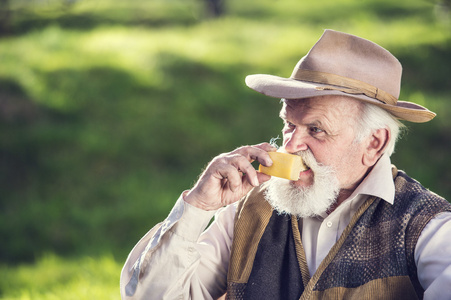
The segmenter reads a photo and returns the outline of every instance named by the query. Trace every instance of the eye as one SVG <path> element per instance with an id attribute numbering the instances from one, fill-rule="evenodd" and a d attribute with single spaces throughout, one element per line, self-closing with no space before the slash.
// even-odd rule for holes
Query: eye
<path id="1" fill-rule="evenodd" d="M 320 128 L 315 126 L 312 126 L 309 128 L 311 133 L 315 134 L 324 133 L 324 130 Z"/>
<path id="2" fill-rule="evenodd" d="M 290 131 L 295 129 L 296 127 L 296 125 L 290 122 L 285 120 L 284 123 L 284 131 Z"/>
<path id="3" fill-rule="evenodd" d="M 288 121 L 287 120 L 286 125 L 291 128 L 295 128 L 297 126 L 292 123 Z"/>

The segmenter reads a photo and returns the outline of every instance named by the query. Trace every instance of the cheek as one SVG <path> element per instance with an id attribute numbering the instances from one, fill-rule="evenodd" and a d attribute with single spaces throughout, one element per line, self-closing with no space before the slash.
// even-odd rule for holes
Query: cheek
<path id="1" fill-rule="evenodd" d="M 359 171 L 362 166 L 362 156 L 361 149 L 354 146 L 347 149 L 343 150 L 340 156 L 335 158 L 338 164 L 337 167 L 337 173 L 340 173 L 343 178 L 347 178 L 352 181 L 355 174 L 359 172 Z"/>
<path id="2" fill-rule="evenodd" d="M 334 151 L 334 147 L 329 146 L 326 144 L 322 142 L 315 139 L 311 139 L 307 141 L 306 140 L 306 145 L 313 155 L 316 161 L 327 166 L 331 166 L 333 167 L 336 162 L 335 158 L 336 152 Z"/>
<path id="3" fill-rule="evenodd" d="M 334 158 L 336 153 L 332 151 L 325 151 L 322 149 L 320 149 L 313 147 L 309 149 L 311 149 L 312 153 L 315 158 L 317 162 L 323 165 L 331 167 L 336 171 L 337 171 L 337 164 L 338 160 Z"/>
<path id="4" fill-rule="evenodd" d="M 356 166 L 355 164 L 357 156 L 357 152 L 352 149 L 339 147 L 338 145 L 327 147 L 314 147 L 319 145 L 313 145 L 311 149 L 313 154 L 318 162 L 333 168 L 337 174 L 342 176 L 350 172 Z"/>

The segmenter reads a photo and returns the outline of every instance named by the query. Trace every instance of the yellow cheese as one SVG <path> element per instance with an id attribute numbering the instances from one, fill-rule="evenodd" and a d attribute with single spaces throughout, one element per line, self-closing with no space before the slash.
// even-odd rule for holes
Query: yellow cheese
<path id="1" fill-rule="evenodd" d="M 268 175 L 287 179 L 292 180 L 298 180 L 300 172 L 308 169 L 305 165 L 301 157 L 297 155 L 295 155 L 279 152 L 268 152 L 273 162 L 273 163 L 270 167 L 266 167 L 261 165 L 259 167 L 259 171 L 263 173 Z"/>

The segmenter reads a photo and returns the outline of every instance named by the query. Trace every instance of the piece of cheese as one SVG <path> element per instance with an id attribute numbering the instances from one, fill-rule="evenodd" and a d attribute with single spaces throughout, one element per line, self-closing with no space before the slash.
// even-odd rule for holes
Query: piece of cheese
<path id="1" fill-rule="evenodd" d="M 300 156 L 279 152 L 268 152 L 269 156 L 270 156 L 273 163 L 270 167 L 266 167 L 262 165 L 259 166 L 259 170 L 260 172 L 268 175 L 287 179 L 292 180 L 298 180 L 300 172 L 308 169 Z"/>

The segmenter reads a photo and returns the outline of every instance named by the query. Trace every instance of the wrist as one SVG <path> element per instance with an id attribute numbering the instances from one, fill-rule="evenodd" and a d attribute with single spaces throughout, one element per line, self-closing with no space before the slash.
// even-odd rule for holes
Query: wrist
<path id="1" fill-rule="evenodd" d="M 186 191 L 181 194 L 181 196 L 178 201 L 182 208 L 182 213 L 177 214 L 177 218 L 170 230 L 172 232 L 178 236 L 182 237 L 187 240 L 192 242 L 196 242 L 201 234 L 205 229 L 208 225 L 216 212 L 217 211 L 206 211 L 199 208 L 195 207 L 184 201 L 183 196 L 188 193 Z"/>
<path id="2" fill-rule="evenodd" d="M 200 200 L 196 193 L 191 190 L 187 190 L 189 191 L 185 191 L 182 195 L 183 200 L 190 205 L 203 210 L 206 211 L 211 211 L 219 209 L 216 207 L 212 207 L 211 205 L 207 205 L 205 202 L 205 201 Z"/>

